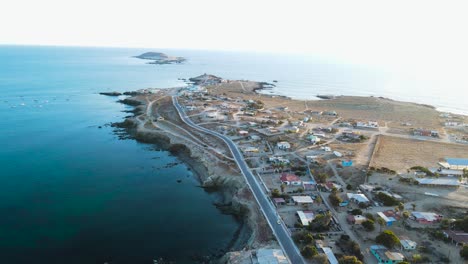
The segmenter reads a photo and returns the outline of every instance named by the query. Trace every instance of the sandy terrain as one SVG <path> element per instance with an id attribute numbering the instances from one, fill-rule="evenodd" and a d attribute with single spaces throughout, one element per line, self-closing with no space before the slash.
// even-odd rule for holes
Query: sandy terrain
<path id="1" fill-rule="evenodd" d="M 424 141 L 413 139 L 408 139 L 385 136 L 379 136 L 380 138 L 372 160 L 371 166 L 376 167 L 386 167 L 401 172 L 403 172 L 413 166 L 437 167 L 437 163 L 446 157 L 461 158 L 465 158 L 468 154 L 468 145 L 451 144 L 428 141 Z"/>

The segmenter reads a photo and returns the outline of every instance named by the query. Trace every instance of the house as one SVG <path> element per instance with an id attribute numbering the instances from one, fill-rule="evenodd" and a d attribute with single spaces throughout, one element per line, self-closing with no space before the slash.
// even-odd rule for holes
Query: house
<path id="1" fill-rule="evenodd" d="M 286 203 L 285 199 L 283 198 L 273 198 L 273 202 L 274 202 L 276 206 L 283 205 L 287 204 Z"/>
<path id="2" fill-rule="evenodd" d="M 325 183 L 325 187 L 329 190 L 333 190 L 331 189 L 336 188 L 338 190 L 340 190 L 341 189 L 342 191 L 342 186 L 331 181 L 329 181 Z"/>
<path id="3" fill-rule="evenodd" d="M 213 112 L 208 112 L 204 115 L 208 118 L 216 118 L 218 117 L 218 113 L 215 111 L 211 111 Z"/>
<path id="4" fill-rule="evenodd" d="M 390 191 L 378 191 L 378 193 L 382 193 L 388 196 L 392 197 L 397 200 L 402 200 L 403 198 L 403 197 L 397 194 L 389 192 Z"/>
<path id="5" fill-rule="evenodd" d="M 255 147 L 247 147 L 243 149 L 243 152 L 246 153 L 258 153 L 259 151 L 259 149 Z"/>
<path id="6" fill-rule="evenodd" d="M 297 126 L 293 126 L 288 128 L 287 129 L 286 131 L 290 133 L 297 133 L 299 132 L 299 128 Z"/>
<path id="7" fill-rule="evenodd" d="M 339 263 L 331 248 L 327 247 L 322 247 L 324 248 L 321 248 L 324 253 L 327 257 L 329 263 L 332 264 L 337 264 Z"/>
<path id="8" fill-rule="evenodd" d="M 360 186 L 359 184 L 359 188 L 361 191 L 368 192 L 372 192 L 375 188 L 375 186 L 365 184 L 361 184 Z"/>
<path id="9" fill-rule="evenodd" d="M 460 183 L 458 179 L 459 178 L 450 177 L 446 177 L 448 178 L 418 178 L 414 179 L 418 182 L 418 185 L 430 186 L 432 187 L 436 186 L 441 187 L 460 187 Z"/>
<path id="10" fill-rule="evenodd" d="M 360 203 L 364 203 L 368 204 L 369 203 L 369 199 L 363 194 L 361 193 L 347 193 L 346 195 L 349 200 L 358 204 Z"/>
<path id="11" fill-rule="evenodd" d="M 322 147 L 321 149 L 325 151 L 326 152 L 330 152 L 331 150 L 331 148 L 329 147 Z"/>
<path id="12" fill-rule="evenodd" d="M 317 155 L 312 155 L 310 156 L 305 156 L 306 160 L 309 162 L 315 162 L 318 157 Z"/>
<path id="13" fill-rule="evenodd" d="M 316 189 L 316 185 L 317 185 L 315 181 L 311 180 L 307 181 L 302 182 L 303 187 L 305 191 L 314 190 Z"/>
<path id="14" fill-rule="evenodd" d="M 439 132 L 435 130 L 431 130 L 419 128 L 413 130 L 413 135 L 418 136 L 435 137 L 439 137 Z"/>
<path id="15" fill-rule="evenodd" d="M 404 260 L 404 256 L 401 253 L 393 251 L 388 250 L 385 246 L 379 245 L 373 245 L 371 246 L 370 247 L 370 251 L 376 258 L 377 259 L 379 264 L 393 264 L 402 262 Z"/>
<path id="16" fill-rule="evenodd" d="M 367 220 L 367 218 L 361 215 L 348 215 L 347 218 L 347 222 L 350 224 L 363 224 L 361 223 Z"/>
<path id="17" fill-rule="evenodd" d="M 241 136 L 247 136 L 249 133 L 250 132 L 243 130 L 241 130 L 237 133 Z"/>
<path id="18" fill-rule="evenodd" d="M 442 168 L 437 168 L 439 169 L 433 168 L 429 168 L 429 172 L 430 171 L 435 174 L 436 173 L 440 176 L 449 176 L 449 177 L 453 176 L 462 177 L 463 175 L 463 171 L 461 170 L 446 169 Z"/>
<path id="19" fill-rule="evenodd" d="M 315 201 L 309 196 L 293 196 L 291 197 L 295 204 L 311 204 Z"/>
<path id="20" fill-rule="evenodd" d="M 301 185 L 302 183 L 301 179 L 297 176 L 293 174 L 283 173 L 280 178 L 280 180 L 283 184 L 290 185 Z"/>
<path id="21" fill-rule="evenodd" d="M 286 158 L 275 156 L 271 156 L 273 157 L 269 157 L 269 161 L 274 164 L 289 164 L 290 162 L 290 160 L 288 159 L 284 159 Z"/>
<path id="22" fill-rule="evenodd" d="M 291 148 L 291 146 L 289 142 L 283 141 L 282 142 L 278 142 L 277 145 L 278 148 L 282 150 L 286 150 Z"/>
<path id="23" fill-rule="evenodd" d="M 444 168 L 454 170 L 459 170 L 468 169 L 468 159 L 466 158 L 445 158 L 446 162 L 440 162 L 439 165 L 440 165 Z"/>
<path id="24" fill-rule="evenodd" d="M 313 212 L 311 211 L 297 211 L 296 214 L 299 218 L 299 220 L 303 226 L 308 226 L 310 222 L 314 220 L 315 218 L 315 216 Z"/>
<path id="25" fill-rule="evenodd" d="M 337 157 L 342 157 L 343 155 L 343 154 L 337 151 L 333 151 L 333 154 Z"/>
<path id="26" fill-rule="evenodd" d="M 451 239 L 452 243 L 454 243 L 458 246 L 459 245 L 463 246 L 464 245 L 468 245 L 468 233 L 461 231 L 449 230 L 447 230 L 443 232 L 446 237 Z"/>
<path id="27" fill-rule="evenodd" d="M 392 226 L 393 223 L 397 221 L 396 220 L 394 217 L 388 217 L 382 212 L 377 212 L 378 217 L 382 218 L 384 221 L 387 227 L 388 226 Z"/>
<path id="28" fill-rule="evenodd" d="M 410 218 L 415 221 L 421 224 L 432 224 L 440 221 L 441 220 L 443 216 L 435 213 L 429 212 L 412 212 Z"/>
<path id="29" fill-rule="evenodd" d="M 257 135 L 250 135 L 249 138 L 250 140 L 255 141 L 260 141 L 261 139 L 261 137 Z"/>
<path id="30" fill-rule="evenodd" d="M 357 122 L 355 127 L 357 128 L 370 129 L 378 129 L 379 125 L 378 126 L 378 122 L 374 121 L 368 121 L 367 123 L 365 122 Z"/>
<path id="31" fill-rule="evenodd" d="M 450 121 L 447 122 L 446 121 L 444 125 L 447 126 L 457 126 L 460 124 L 458 122 Z"/>
<path id="32" fill-rule="evenodd" d="M 417 247 L 417 243 L 414 241 L 413 241 L 406 237 L 402 236 L 398 239 L 400 239 L 401 249 L 408 250 L 406 251 L 415 250 Z"/>
<path id="33" fill-rule="evenodd" d="M 323 114 L 321 115 L 336 116 L 338 115 L 336 111 L 325 111 L 321 113 Z"/>
<path id="34" fill-rule="evenodd" d="M 333 264 L 337 264 L 339 263 L 337 259 L 332 250 L 332 246 L 331 248 L 325 241 L 321 240 L 315 240 L 315 245 L 319 252 L 323 252 L 326 256 L 328 260 L 328 263 Z"/>
<path id="35" fill-rule="evenodd" d="M 318 142 L 320 142 L 320 138 L 318 136 L 314 135 L 310 135 L 306 137 L 308 138 L 306 139 L 310 140 L 310 142 L 314 144 Z"/>

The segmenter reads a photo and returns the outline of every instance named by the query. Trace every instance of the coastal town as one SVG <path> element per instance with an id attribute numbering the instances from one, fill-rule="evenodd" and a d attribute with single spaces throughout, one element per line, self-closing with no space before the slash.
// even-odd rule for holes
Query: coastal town
<path id="1" fill-rule="evenodd" d="M 208 73 L 186 80 L 187 86 L 181 88 L 161 89 L 146 89 L 125 94 L 105 94 L 122 97 L 121 102 L 135 107 L 134 116 L 115 126 L 127 129 L 136 138 L 145 142 L 163 142 L 168 149 L 186 159 L 197 170 L 203 187 L 224 191 L 226 198 L 221 208 L 243 216 L 252 234 L 239 249 L 230 250 L 222 257 L 222 263 L 242 264 L 297 263 L 466 263 L 468 255 L 468 116 L 439 112 L 431 106 L 396 101 L 379 97 L 361 97 L 320 95 L 321 100 L 298 100 L 272 94 L 269 90 L 277 81 L 266 83 L 243 80 L 227 80 Z"/>

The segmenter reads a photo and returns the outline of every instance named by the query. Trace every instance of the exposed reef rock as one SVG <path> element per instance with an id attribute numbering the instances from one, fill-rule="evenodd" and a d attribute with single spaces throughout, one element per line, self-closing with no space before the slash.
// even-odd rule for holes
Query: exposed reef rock
<path id="1" fill-rule="evenodd" d="M 98 94 L 109 96 L 118 96 L 122 95 L 122 93 L 115 91 L 111 92 L 101 92 Z"/>

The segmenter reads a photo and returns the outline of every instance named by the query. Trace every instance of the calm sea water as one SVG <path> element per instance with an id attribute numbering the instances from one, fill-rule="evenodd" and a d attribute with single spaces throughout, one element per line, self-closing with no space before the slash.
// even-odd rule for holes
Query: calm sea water
<path id="1" fill-rule="evenodd" d="M 24 47 L 0 47 L 0 263 L 105 263 L 152 263 L 152 258 L 161 257 L 183 263 L 192 263 L 190 256 L 215 254 L 228 245 L 239 225 L 233 217 L 221 214 L 212 204 L 217 197 L 202 190 L 191 171 L 175 157 L 164 151 L 155 151 L 152 146 L 137 143 L 133 140 L 119 140 L 110 127 L 97 128 L 110 122 L 121 121 L 126 114 L 127 107 L 115 102 L 115 98 L 97 95 L 97 91 L 112 90 L 123 91 L 146 87 L 163 87 L 177 85 L 173 74 L 163 78 L 163 71 L 176 71 L 183 69 L 170 66 L 157 68 L 129 57 L 139 52 L 132 50 Z"/>
<path id="2" fill-rule="evenodd" d="M 459 98 L 466 98 L 466 91 L 448 87 L 442 90 L 418 83 L 412 79 L 365 67 L 333 62 L 315 57 L 247 53 L 192 51 L 162 51 L 174 55 L 187 57 L 189 61 L 180 65 L 148 65 L 143 61 L 130 57 L 149 50 L 137 49 L 38 47 L 0 46 L 0 225 L 0 263 L 138 263 L 151 263 L 152 258 L 163 257 L 182 263 L 191 263 L 190 256 L 217 253 L 228 245 L 239 225 L 232 217 L 221 214 L 212 204 L 217 197 L 200 189 L 190 170 L 167 152 L 153 150 L 151 146 L 138 143 L 132 140 L 119 140 L 105 124 L 121 120 L 128 114 L 121 112 L 129 108 L 115 102 L 115 98 L 97 95 L 102 91 L 126 91 L 149 87 L 170 87 L 184 85 L 178 80 L 209 72 L 226 78 L 265 81 L 278 80 L 278 85 L 272 92 L 299 98 L 314 99 L 316 94 L 375 95 L 430 104 L 451 111 L 468 113 L 468 104 Z"/>

